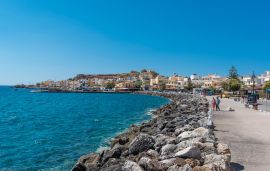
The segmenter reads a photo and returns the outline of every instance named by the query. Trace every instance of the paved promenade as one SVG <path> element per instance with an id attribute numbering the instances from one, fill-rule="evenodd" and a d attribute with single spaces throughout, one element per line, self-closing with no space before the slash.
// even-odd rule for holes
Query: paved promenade
<path id="1" fill-rule="evenodd" d="M 215 133 L 219 141 L 226 143 L 230 146 L 232 155 L 232 165 L 235 170 L 260 171 L 270 171 L 270 115 L 264 112 L 254 111 L 254 110 L 245 108 L 243 104 L 239 102 L 235 102 L 230 99 L 221 99 L 222 102 L 221 107 L 221 111 L 215 111 L 213 119 L 216 126 L 216 131 Z M 229 106 L 236 110 L 232 112 L 225 111 Z"/>

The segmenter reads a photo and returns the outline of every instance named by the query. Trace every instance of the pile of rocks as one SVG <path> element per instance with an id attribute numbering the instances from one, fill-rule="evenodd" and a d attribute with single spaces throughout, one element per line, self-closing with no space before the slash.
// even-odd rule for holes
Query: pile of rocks
<path id="1" fill-rule="evenodd" d="M 172 99 L 171 103 L 161 108 L 154 112 L 155 117 L 148 122 L 141 124 L 140 126 L 132 125 L 128 131 L 118 136 L 112 140 L 110 149 L 104 151 L 98 154 L 94 153 L 87 155 L 81 157 L 73 169 L 75 171 L 83 171 L 87 170 L 96 171 L 100 170 L 105 171 L 192 171 L 230 171 L 230 159 L 231 155 L 230 150 L 226 144 L 217 143 L 212 129 L 207 127 L 207 114 L 209 102 L 204 98 L 192 96 L 188 94 L 170 93 L 154 93 L 150 92 L 147 94 L 162 96 Z"/>

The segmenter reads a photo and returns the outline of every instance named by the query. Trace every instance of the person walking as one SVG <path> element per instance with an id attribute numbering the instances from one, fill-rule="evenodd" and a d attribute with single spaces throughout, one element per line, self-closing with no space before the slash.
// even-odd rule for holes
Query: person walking
<path id="1" fill-rule="evenodd" d="M 218 98 L 220 97 L 217 97 L 216 104 L 216 111 L 220 111 L 220 107 L 219 106 L 221 102 L 222 101 Z"/>
<path id="2" fill-rule="evenodd" d="M 213 96 L 212 102 L 211 100 L 212 106 L 212 107 L 213 112 L 216 108 L 216 100 Z"/>

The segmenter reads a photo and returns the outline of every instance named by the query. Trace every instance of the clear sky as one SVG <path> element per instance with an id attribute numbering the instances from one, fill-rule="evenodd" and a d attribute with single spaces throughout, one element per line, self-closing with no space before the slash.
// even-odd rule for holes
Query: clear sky
<path id="1" fill-rule="evenodd" d="M 174 0 L 167 1 L 161 0 L 136 0 L 132 1 L 124 0 L 38 0 L 0 0 L 0 84 L 33 83 L 43 80 L 52 79 L 58 80 L 68 78 L 80 73 L 110 73 L 127 72 L 131 70 L 140 70 L 144 68 L 153 69 L 164 75 L 170 75 L 174 73 L 189 75 L 193 73 L 203 74 L 214 73 L 226 75 L 230 66 L 235 64 L 240 74 L 250 74 L 253 70 L 258 74 L 270 69 L 270 1 L 266 0 Z"/>

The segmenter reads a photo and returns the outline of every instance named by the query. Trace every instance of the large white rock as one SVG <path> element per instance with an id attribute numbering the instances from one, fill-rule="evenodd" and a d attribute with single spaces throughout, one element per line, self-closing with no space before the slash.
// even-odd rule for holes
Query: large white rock
<path id="1" fill-rule="evenodd" d="M 156 145 L 161 146 L 159 145 L 163 146 L 169 143 L 174 141 L 175 139 L 175 138 L 162 134 L 158 134 L 155 138 L 155 147 Z"/>
<path id="2" fill-rule="evenodd" d="M 180 167 L 176 165 L 174 165 L 168 168 L 167 171 L 192 171 L 192 168 L 187 164 L 182 167 Z"/>
<path id="3" fill-rule="evenodd" d="M 210 130 L 203 127 L 200 127 L 196 129 L 192 132 L 198 137 L 208 138 L 210 134 L 209 131 Z"/>
<path id="4" fill-rule="evenodd" d="M 147 154 L 152 157 L 157 158 L 158 158 L 159 154 L 157 151 L 151 149 L 147 151 Z"/>
<path id="5" fill-rule="evenodd" d="M 163 156 L 164 155 L 168 155 L 172 154 L 177 147 L 176 145 L 172 144 L 168 144 L 164 146 L 161 148 L 161 155 Z"/>
<path id="6" fill-rule="evenodd" d="M 127 160 L 123 166 L 122 169 L 122 171 L 143 171 L 143 169 L 136 163 L 132 161 L 128 160 Z"/>
<path id="7" fill-rule="evenodd" d="M 182 141 L 181 142 L 177 144 L 177 151 L 179 151 L 191 146 L 193 146 L 198 143 L 202 142 L 203 139 L 201 137 L 197 137 L 197 138 L 190 139 Z"/>
<path id="8" fill-rule="evenodd" d="M 161 160 L 160 163 L 165 167 L 163 168 L 168 168 L 174 165 L 176 160 L 176 158 L 171 158 L 169 159 Z"/>
<path id="9" fill-rule="evenodd" d="M 187 164 L 185 165 L 182 167 L 181 166 L 181 171 L 192 171 L 192 168 Z"/>
<path id="10" fill-rule="evenodd" d="M 201 158 L 201 153 L 199 148 L 194 146 L 190 146 L 192 147 L 188 147 L 176 153 L 175 156 L 176 157 L 190 158 L 199 159 Z"/>
<path id="11" fill-rule="evenodd" d="M 230 150 L 228 145 L 223 143 L 219 143 L 217 146 L 217 150 L 218 154 L 230 154 Z"/>
<path id="12" fill-rule="evenodd" d="M 193 138 L 200 137 L 205 138 L 203 139 L 209 140 L 210 138 L 210 134 L 209 130 L 203 127 L 200 127 L 192 131 L 188 131 L 184 132 L 177 136 L 177 142 L 179 142 Z"/>
<path id="13" fill-rule="evenodd" d="M 230 169 L 230 165 L 227 157 L 223 155 L 211 154 L 204 156 L 204 166 L 208 167 L 209 168 L 215 167 L 220 169 L 222 171 L 229 171 Z"/>
<path id="14" fill-rule="evenodd" d="M 163 170 L 163 166 L 162 163 L 161 163 L 156 159 L 151 159 L 147 157 L 143 157 L 139 160 L 138 164 L 143 168 L 146 170 L 153 171 L 161 171 Z"/>
<path id="15" fill-rule="evenodd" d="M 226 156 L 226 160 L 228 161 L 231 161 L 231 153 L 228 145 L 227 144 L 219 143 L 217 146 L 217 153 L 223 155 L 225 158 Z"/>

